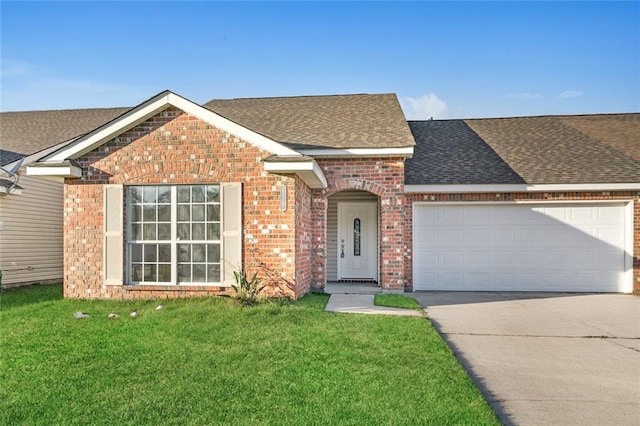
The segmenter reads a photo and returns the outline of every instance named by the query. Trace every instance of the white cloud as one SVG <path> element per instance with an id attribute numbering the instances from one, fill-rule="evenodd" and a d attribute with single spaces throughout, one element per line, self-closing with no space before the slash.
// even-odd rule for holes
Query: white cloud
<path id="1" fill-rule="evenodd" d="M 542 99 L 544 97 L 540 94 L 536 93 L 532 93 L 524 92 L 526 93 L 521 93 L 513 94 L 515 93 L 510 93 L 504 96 L 505 98 L 512 99 L 516 99 L 524 101 L 526 101 Z"/>
<path id="2" fill-rule="evenodd" d="M 399 99 L 407 120 L 424 120 L 430 117 L 441 119 L 447 117 L 448 107 L 446 102 L 442 100 L 434 93 L 429 93 L 416 98 L 408 97 Z"/>
<path id="3" fill-rule="evenodd" d="M 575 98 L 583 96 L 583 92 L 575 90 L 566 90 L 568 91 L 564 91 L 555 98 L 559 100 L 564 99 Z"/>

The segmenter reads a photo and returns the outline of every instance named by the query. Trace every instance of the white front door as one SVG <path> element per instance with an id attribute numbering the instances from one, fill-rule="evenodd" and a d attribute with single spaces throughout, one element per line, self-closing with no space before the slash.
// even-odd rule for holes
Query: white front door
<path id="1" fill-rule="evenodd" d="M 340 202 L 338 206 L 338 279 L 377 280 L 377 262 L 378 252 L 377 229 L 377 202 Z"/>

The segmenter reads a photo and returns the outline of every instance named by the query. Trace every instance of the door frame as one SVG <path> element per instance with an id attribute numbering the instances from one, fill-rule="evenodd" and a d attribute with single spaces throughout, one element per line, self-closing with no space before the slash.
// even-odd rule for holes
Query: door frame
<path id="1" fill-rule="evenodd" d="M 342 209 L 349 206 L 358 206 L 367 205 L 375 210 L 375 228 L 374 226 L 375 253 L 373 257 L 375 271 L 374 276 L 372 279 L 379 283 L 380 274 L 379 265 L 380 248 L 379 247 L 380 230 L 379 209 L 378 200 L 373 200 L 369 201 L 337 201 L 337 238 L 336 251 L 335 255 L 337 260 L 337 280 L 350 280 L 350 278 L 343 278 L 342 273 L 342 264 L 340 255 L 341 247 L 340 243 L 342 234 Z M 362 281 L 367 280 L 367 278 L 363 278 Z M 353 278 L 353 280 L 358 280 L 357 278 Z"/>

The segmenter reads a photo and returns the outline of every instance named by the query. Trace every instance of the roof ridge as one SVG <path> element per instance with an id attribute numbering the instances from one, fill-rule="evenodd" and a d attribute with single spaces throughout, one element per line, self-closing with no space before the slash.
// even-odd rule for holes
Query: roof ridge
<path id="1" fill-rule="evenodd" d="M 415 120 L 417 119 L 407 120 L 407 122 L 418 122 L 416 123 L 435 121 L 441 122 L 446 121 L 469 121 L 492 120 L 526 119 L 533 118 L 568 118 L 591 117 L 600 117 L 623 116 L 640 115 L 640 112 L 624 112 L 620 113 L 602 113 L 580 114 L 569 114 L 547 115 L 518 116 L 502 117 L 492 117 L 470 118 L 457 118 L 435 119 L 430 120 L 428 119 Z"/>
<path id="2" fill-rule="evenodd" d="M 59 112 L 76 112 L 84 111 L 82 112 L 92 111 L 96 111 L 100 110 L 102 111 L 109 110 L 126 109 L 130 109 L 134 107 L 130 106 L 122 106 L 120 107 L 107 107 L 85 108 L 71 108 L 57 109 L 35 110 L 28 110 L 6 111 L 1 111 L 0 114 L 21 113 L 19 114 L 30 113 L 36 113 Z"/>
<path id="3" fill-rule="evenodd" d="M 549 114 L 543 115 L 521 116 L 497 117 L 471 118 L 464 118 L 461 120 L 467 120 L 471 121 L 476 120 L 503 120 L 512 119 L 535 118 L 570 118 L 585 117 L 608 116 L 615 116 L 636 115 L 640 114 L 640 112 L 610 112 L 608 113 L 594 113 L 572 114 Z"/>
<path id="4" fill-rule="evenodd" d="M 276 96 L 258 97 L 251 97 L 229 98 L 221 99 L 215 98 L 208 101 L 203 104 L 204 105 L 212 102 L 219 101 L 226 101 L 249 100 L 260 100 L 281 99 L 304 98 L 316 98 L 339 97 L 362 96 L 376 96 L 391 95 L 398 96 L 392 92 L 386 92 L 384 93 L 358 93 L 336 94 L 305 95 Z"/>

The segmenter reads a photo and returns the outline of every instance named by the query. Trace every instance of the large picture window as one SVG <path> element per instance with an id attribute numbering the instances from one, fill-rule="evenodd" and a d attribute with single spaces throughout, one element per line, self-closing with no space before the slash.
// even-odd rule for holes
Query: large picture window
<path id="1" fill-rule="evenodd" d="M 182 185 L 176 186 L 163 185 L 159 186 L 127 186 L 127 259 L 128 281 L 133 284 L 194 284 L 198 285 L 219 284 L 221 280 L 221 206 L 220 185 Z"/>

